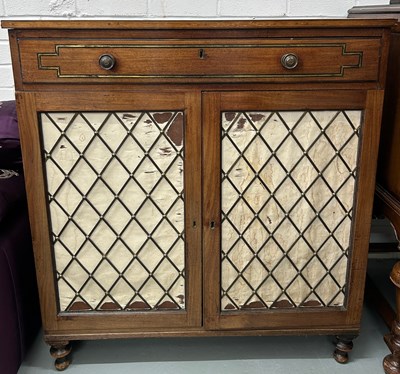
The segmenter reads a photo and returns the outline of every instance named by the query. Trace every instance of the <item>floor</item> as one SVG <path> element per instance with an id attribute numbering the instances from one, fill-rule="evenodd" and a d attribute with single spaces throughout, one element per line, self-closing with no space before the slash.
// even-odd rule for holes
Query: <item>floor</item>
<path id="1" fill-rule="evenodd" d="M 387 333 L 388 329 L 371 305 L 365 303 L 360 336 L 354 342 L 354 348 L 350 355 L 350 361 L 344 365 L 336 363 L 332 357 L 333 350 L 332 337 L 322 336 L 296 337 L 261 337 L 148 339 L 110 340 L 80 342 L 74 346 L 73 361 L 66 374 L 84 373 L 89 374 L 159 373 L 164 374 L 244 374 L 262 373 L 279 374 L 295 373 L 300 374 L 347 374 L 376 374 L 383 373 L 382 358 L 389 353 L 382 336 Z M 49 355 L 48 347 L 39 335 L 18 372 L 18 374 L 35 374 L 54 373 L 53 360 Z M 383 288 L 390 290 L 386 275 L 391 265 L 390 260 L 375 259 L 370 267 L 370 273 L 378 278 Z"/>

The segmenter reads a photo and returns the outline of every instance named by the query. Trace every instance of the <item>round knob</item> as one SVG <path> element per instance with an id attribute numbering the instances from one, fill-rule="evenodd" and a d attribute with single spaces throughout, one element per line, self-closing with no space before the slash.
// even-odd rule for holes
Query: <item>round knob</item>
<path id="1" fill-rule="evenodd" d="M 289 69 L 295 69 L 298 64 L 298 58 L 296 54 L 292 53 L 287 53 L 281 57 L 281 63 L 284 68 Z"/>
<path id="2" fill-rule="evenodd" d="M 113 56 L 109 54 L 104 54 L 99 57 L 99 64 L 101 68 L 107 70 L 111 70 L 115 65 L 116 60 L 115 60 L 114 56 Z"/>

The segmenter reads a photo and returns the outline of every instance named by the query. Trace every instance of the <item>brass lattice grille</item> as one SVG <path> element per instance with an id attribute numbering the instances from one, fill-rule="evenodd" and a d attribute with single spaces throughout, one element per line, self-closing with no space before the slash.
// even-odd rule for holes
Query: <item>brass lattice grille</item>
<path id="1" fill-rule="evenodd" d="M 252 308 L 339 306 L 344 304 L 346 293 L 346 278 L 357 160 L 361 111 L 284 111 L 280 112 L 222 112 L 222 310 L 234 310 Z"/>
<path id="2" fill-rule="evenodd" d="M 53 239 L 60 311 L 93 310 L 140 310 L 185 309 L 184 252 L 184 190 L 183 167 L 184 119 L 182 111 L 170 112 L 137 112 L 41 113 L 41 121 L 52 235 Z"/>

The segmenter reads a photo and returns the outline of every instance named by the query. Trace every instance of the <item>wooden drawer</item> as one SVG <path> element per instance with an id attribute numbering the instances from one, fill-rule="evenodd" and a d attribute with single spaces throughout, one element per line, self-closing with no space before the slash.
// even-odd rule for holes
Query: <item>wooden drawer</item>
<path id="1" fill-rule="evenodd" d="M 41 39 L 19 39 L 23 83 L 100 82 L 104 83 L 125 82 L 231 82 L 310 81 L 374 81 L 378 79 L 379 64 L 381 43 L 380 39 L 363 38 L 357 39 L 320 39 L 282 40 L 278 39 L 268 40 L 167 40 L 119 40 Z M 114 66 L 108 70 L 100 67 L 99 60 L 102 55 L 113 56 Z M 286 57 L 288 65 L 284 66 Z"/>

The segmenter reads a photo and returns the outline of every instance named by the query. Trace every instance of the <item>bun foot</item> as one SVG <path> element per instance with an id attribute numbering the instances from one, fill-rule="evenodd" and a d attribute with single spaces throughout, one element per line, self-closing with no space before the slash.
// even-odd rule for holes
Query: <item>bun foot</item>
<path id="1" fill-rule="evenodd" d="M 51 356 L 56 359 L 55 360 L 55 367 L 58 371 L 62 371 L 69 367 L 69 366 L 71 362 L 71 344 L 68 342 L 58 342 L 56 343 L 48 343 L 51 345 L 50 352 Z"/>
<path id="2" fill-rule="evenodd" d="M 333 356 L 337 363 L 344 364 L 348 362 L 349 358 L 349 351 L 350 353 L 353 347 L 353 343 L 352 340 L 357 336 L 337 336 L 336 339 L 336 347 Z"/>

